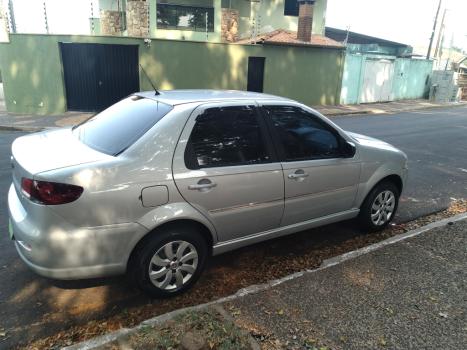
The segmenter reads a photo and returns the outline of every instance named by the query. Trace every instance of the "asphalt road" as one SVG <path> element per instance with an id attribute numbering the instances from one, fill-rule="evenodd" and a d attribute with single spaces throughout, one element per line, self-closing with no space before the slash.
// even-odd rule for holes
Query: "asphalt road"
<path id="1" fill-rule="evenodd" d="M 363 134 L 384 140 L 403 150 L 409 156 L 409 179 L 404 191 L 397 220 L 405 221 L 440 210 L 448 206 L 453 199 L 467 198 L 467 107 L 455 107 L 446 109 L 436 109 L 391 115 L 338 117 L 331 119 L 346 130 Z"/>
<path id="2" fill-rule="evenodd" d="M 125 312 L 127 308 L 134 306 L 153 307 L 155 303 L 160 307 L 158 313 L 170 310 L 162 301 L 151 301 L 127 285 L 121 277 L 88 281 L 62 282 L 46 280 L 28 270 L 18 257 L 12 243 L 8 239 L 6 198 L 11 179 L 9 159 L 11 141 L 23 133 L 0 131 L 0 320 L 0 334 L 7 332 L 4 337 L 0 336 L 0 349 L 4 349 L 55 333 L 56 331 L 110 315 Z M 345 129 L 382 139 L 402 149 L 409 156 L 410 177 L 403 196 L 397 221 L 401 222 L 445 208 L 453 198 L 467 198 L 467 107 L 457 107 L 384 116 L 353 116 L 332 118 L 335 122 Z M 216 298 L 232 292 L 224 285 L 215 286 L 216 280 L 228 279 L 240 283 L 244 276 L 236 276 L 245 259 L 255 259 L 255 255 L 263 254 L 256 259 L 273 261 L 277 257 L 286 254 L 290 256 L 297 255 L 303 248 L 302 244 L 284 248 L 283 244 L 266 242 L 252 249 L 247 249 L 215 259 L 207 277 L 201 280 L 192 296 L 204 289 L 216 290 L 206 298 Z M 353 229 L 344 224 L 313 231 L 316 236 L 330 237 Z M 179 305 L 185 306 L 198 302 L 181 296 Z M 306 235 L 301 238 L 299 234 L 295 239 L 308 239 Z"/>

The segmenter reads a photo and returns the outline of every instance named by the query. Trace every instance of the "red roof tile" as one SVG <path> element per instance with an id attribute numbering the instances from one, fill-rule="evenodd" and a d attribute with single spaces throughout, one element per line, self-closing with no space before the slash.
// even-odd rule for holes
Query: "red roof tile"
<path id="1" fill-rule="evenodd" d="M 334 40 L 321 35 L 312 35 L 310 42 L 301 41 L 297 39 L 297 32 L 281 29 L 259 35 L 254 38 L 243 39 L 236 42 L 236 43 L 241 44 L 275 44 L 279 45 L 312 46 L 322 47 L 343 48 L 344 45 Z"/>

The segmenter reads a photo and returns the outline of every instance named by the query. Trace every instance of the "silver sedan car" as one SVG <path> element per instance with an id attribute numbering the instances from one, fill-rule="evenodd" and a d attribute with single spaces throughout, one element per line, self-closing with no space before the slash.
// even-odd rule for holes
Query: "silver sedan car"
<path id="1" fill-rule="evenodd" d="M 12 146 L 13 181 L 8 196 L 10 235 L 22 260 L 38 274 L 57 279 L 80 279 L 127 273 L 140 288 L 156 297 L 175 295 L 187 289 L 197 280 L 210 256 L 262 241 L 318 226 L 356 217 L 367 230 L 382 230 L 395 215 L 400 195 L 407 177 L 407 158 L 404 153 L 385 142 L 345 131 L 314 110 L 295 101 L 270 95 L 235 91 L 191 90 L 137 93 L 121 101 L 81 124 L 74 127 L 36 133 L 16 139 Z"/>

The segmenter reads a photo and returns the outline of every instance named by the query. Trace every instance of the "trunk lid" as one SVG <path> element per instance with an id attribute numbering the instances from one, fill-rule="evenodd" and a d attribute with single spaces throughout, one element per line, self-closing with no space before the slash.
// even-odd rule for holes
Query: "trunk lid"
<path id="1" fill-rule="evenodd" d="M 13 180 L 16 188 L 21 192 L 21 177 L 27 177 L 32 178 L 39 173 L 80 164 L 94 162 L 113 157 L 99 152 L 90 148 L 79 141 L 77 137 L 72 134 L 71 128 L 40 132 L 20 137 L 15 140 L 12 145 L 12 156 Z"/>

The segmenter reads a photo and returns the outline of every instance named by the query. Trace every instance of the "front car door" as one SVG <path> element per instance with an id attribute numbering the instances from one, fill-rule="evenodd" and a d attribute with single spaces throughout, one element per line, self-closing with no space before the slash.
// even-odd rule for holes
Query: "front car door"
<path id="1" fill-rule="evenodd" d="M 219 241 L 226 241 L 273 229 L 279 227 L 284 209 L 284 180 L 281 165 L 277 160 L 266 126 L 258 111 L 254 101 L 246 102 L 241 103 L 205 104 L 198 107 L 194 110 L 183 131 L 174 156 L 173 173 L 176 184 L 184 199 L 209 218 L 216 228 Z"/>
<path id="2" fill-rule="evenodd" d="M 304 106 L 292 103 L 288 104 L 264 103 L 262 107 L 262 111 L 271 130 L 283 166 L 285 186 L 285 210 L 281 226 L 285 226 L 344 212 L 353 208 L 358 186 L 361 166 L 357 154 L 343 154 L 347 142 L 336 128 Z"/>

